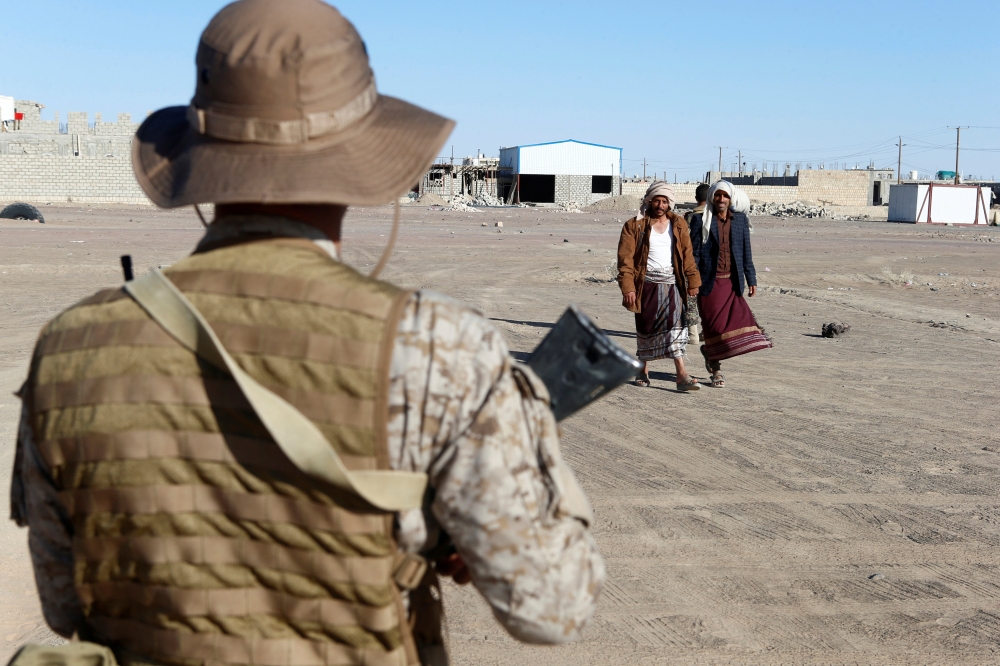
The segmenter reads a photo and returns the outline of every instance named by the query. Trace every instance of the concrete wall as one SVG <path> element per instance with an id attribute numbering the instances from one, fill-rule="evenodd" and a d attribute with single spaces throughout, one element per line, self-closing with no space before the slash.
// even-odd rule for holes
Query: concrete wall
<path id="1" fill-rule="evenodd" d="M 119 114 L 114 122 L 104 122 L 100 113 L 95 114 L 93 127 L 88 123 L 88 113 L 70 112 L 67 119 L 67 133 L 60 132 L 58 117 L 51 121 L 41 120 L 42 105 L 31 101 L 17 100 L 14 107 L 25 116 L 17 130 L 0 133 L 0 201 L 24 201 L 29 203 L 72 202 L 100 203 L 105 202 L 150 204 L 134 177 L 130 160 L 132 139 L 138 127 L 127 113 Z"/>
<path id="2" fill-rule="evenodd" d="M 21 154 L 0 156 L 0 201 L 20 201 L 36 204 L 58 202 L 151 204 L 135 180 L 129 154 L 111 157 L 101 157 Z"/>
<path id="3" fill-rule="evenodd" d="M 695 202 L 695 191 L 699 183 L 679 183 L 677 184 L 671 184 L 679 203 L 691 203 Z M 645 193 L 652 181 L 632 181 L 623 183 L 622 188 L 622 194 L 643 197 Z"/>
<path id="4" fill-rule="evenodd" d="M 873 178 L 882 174 L 867 170 L 800 170 L 797 176 L 798 185 L 754 185 L 742 184 L 737 186 L 745 191 L 754 203 L 791 203 L 797 201 L 810 203 L 843 206 L 868 206 L 871 201 Z M 697 183 L 672 184 L 679 202 L 694 202 Z M 626 182 L 623 186 L 623 193 L 642 197 L 651 181 L 646 182 Z"/>
<path id="5" fill-rule="evenodd" d="M 612 194 L 600 194 L 592 192 L 592 175 L 555 175 L 555 203 L 560 204 L 574 202 L 581 206 L 586 206 L 618 193 L 620 184 L 620 178 L 613 175 Z"/>

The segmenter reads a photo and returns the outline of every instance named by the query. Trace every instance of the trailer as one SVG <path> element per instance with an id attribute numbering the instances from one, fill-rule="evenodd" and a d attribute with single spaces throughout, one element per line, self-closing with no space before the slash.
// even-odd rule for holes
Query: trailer
<path id="1" fill-rule="evenodd" d="M 934 183 L 906 183 L 891 185 L 890 190 L 888 221 L 911 223 L 989 225 L 989 211 L 993 192 L 989 187 L 974 185 L 961 185 Z"/>

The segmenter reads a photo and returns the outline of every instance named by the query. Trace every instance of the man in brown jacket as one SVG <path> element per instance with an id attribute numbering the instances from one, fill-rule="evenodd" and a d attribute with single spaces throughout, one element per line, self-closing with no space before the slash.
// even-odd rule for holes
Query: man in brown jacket
<path id="1" fill-rule="evenodd" d="M 647 189 L 639 215 L 624 223 L 618 247 L 618 280 L 623 296 L 623 306 L 635 314 L 637 334 L 637 357 L 644 362 L 642 371 L 636 378 L 636 385 L 649 387 L 648 361 L 670 357 L 675 363 L 677 388 L 681 391 L 699 390 L 701 384 L 686 371 L 683 358 L 688 339 L 688 331 L 685 321 L 686 300 L 683 295 L 695 297 L 701 284 L 701 277 L 694 259 L 688 226 L 684 218 L 671 210 L 675 200 L 673 189 L 665 182 L 655 182 Z"/>

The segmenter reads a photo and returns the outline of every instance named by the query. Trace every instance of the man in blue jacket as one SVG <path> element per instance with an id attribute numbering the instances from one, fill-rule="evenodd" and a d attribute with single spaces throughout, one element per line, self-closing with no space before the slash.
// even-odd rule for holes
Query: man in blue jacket
<path id="1" fill-rule="evenodd" d="M 756 292 L 756 275 L 751 252 L 749 220 L 744 212 L 734 212 L 731 207 L 736 188 L 728 181 L 718 181 L 708 191 L 708 204 L 703 212 L 692 216 L 690 222 L 693 253 L 702 278 L 702 285 L 697 299 L 702 321 L 704 344 L 701 349 L 714 387 L 725 387 L 725 380 L 721 370 L 721 360 L 774 346 L 758 325 L 743 295 L 744 289 L 748 288 L 748 296 L 753 297 Z"/>

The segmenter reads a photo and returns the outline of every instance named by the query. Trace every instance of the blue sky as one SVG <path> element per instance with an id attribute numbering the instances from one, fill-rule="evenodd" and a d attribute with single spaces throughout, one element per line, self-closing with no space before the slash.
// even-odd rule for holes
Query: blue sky
<path id="1" fill-rule="evenodd" d="M 692 180 L 717 163 L 721 144 L 725 169 L 736 163 L 739 149 L 747 165 L 777 162 L 896 166 L 896 137 L 903 134 L 903 168 L 925 172 L 954 168 L 954 125 L 971 126 L 962 132 L 962 172 L 987 177 L 1000 176 L 1000 91 L 996 71 L 1000 47 L 993 33 L 1000 17 L 1000 2 L 825 2 L 584 2 L 381 2 L 349 0 L 336 4 L 365 37 L 381 91 L 417 103 L 459 121 L 445 152 L 497 154 L 497 147 L 570 138 L 623 147 L 626 175 L 641 173 L 645 157 L 648 172 Z M 212 0 L 134 1 L 36 0 L 5 4 L 0 31 L 5 64 L 0 75 L 0 93 L 45 103 L 44 117 L 79 110 L 103 112 L 106 119 L 124 110 L 141 119 L 147 110 L 188 102 L 193 91 L 194 53 L 200 31 L 223 2 Z"/>

